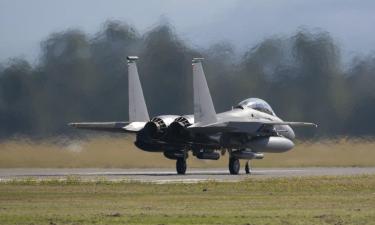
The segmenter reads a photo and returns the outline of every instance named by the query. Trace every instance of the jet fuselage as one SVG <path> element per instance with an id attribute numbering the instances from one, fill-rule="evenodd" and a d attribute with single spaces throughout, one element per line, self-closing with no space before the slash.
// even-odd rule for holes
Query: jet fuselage
<path id="1" fill-rule="evenodd" d="M 176 151 L 180 151 L 185 148 L 192 149 L 196 151 L 218 150 L 222 148 L 241 149 L 247 149 L 258 152 L 284 152 L 291 149 L 294 145 L 292 141 L 295 137 L 293 129 L 287 125 L 276 125 L 270 128 L 264 136 L 261 135 L 255 136 L 251 134 L 244 135 L 244 132 L 222 132 L 221 126 L 217 132 L 213 131 L 209 134 L 202 134 L 198 132 L 185 136 L 184 135 L 178 136 L 179 131 L 186 131 L 188 127 L 197 127 L 204 126 L 204 123 L 194 123 L 194 119 L 193 115 L 178 116 L 176 115 L 164 115 L 153 118 L 149 123 L 145 130 L 137 135 L 136 146 L 141 149 L 147 151 L 155 152 Z M 217 114 L 217 119 L 222 122 L 247 122 L 264 120 L 281 122 L 283 121 L 271 111 L 272 115 L 267 113 L 243 106 L 238 106 L 231 110 Z M 149 126 L 156 127 L 157 120 L 163 120 L 165 125 L 163 129 L 156 131 L 147 128 Z M 180 118 L 185 118 L 190 123 L 187 126 L 175 125 Z M 152 135 L 157 132 L 160 134 Z M 173 126 L 178 128 L 172 129 Z M 174 135 L 172 139 L 171 133 Z"/>

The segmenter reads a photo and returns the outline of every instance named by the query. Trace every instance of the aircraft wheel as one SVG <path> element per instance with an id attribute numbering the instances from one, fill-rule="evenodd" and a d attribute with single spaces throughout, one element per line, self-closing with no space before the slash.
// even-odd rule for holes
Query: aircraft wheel
<path id="1" fill-rule="evenodd" d="M 246 174 L 251 174 L 251 170 L 250 163 L 251 162 L 247 161 L 245 166 L 245 170 Z"/>
<path id="2" fill-rule="evenodd" d="M 232 157 L 229 160 L 229 168 L 230 174 L 235 175 L 239 174 L 240 166 L 240 164 L 239 159 Z"/>
<path id="3" fill-rule="evenodd" d="M 179 174 L 184 175 L 186 172 L 187 167 L 186 160 L 183 158 L 178 158 L 176 162 L 176 166 L 177 174 Z"/>

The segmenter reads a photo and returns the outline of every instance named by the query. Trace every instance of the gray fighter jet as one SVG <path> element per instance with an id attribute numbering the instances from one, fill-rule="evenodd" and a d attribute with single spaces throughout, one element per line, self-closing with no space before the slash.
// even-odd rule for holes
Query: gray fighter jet
<path id="1" fill-rule="evenodd" d="M 202 66 L 203 58 L 194 58 L 192 62 L 193 72 L 194 106 L 194 115 L 162 115 L 154 117 L 150 120 L 137 70 L 136 61 L 138 57 L 129 55 L 128 60 L 129 122 L 94 122 L 70 123 L 69 125 L 76 128 L 126 133 L 134 133 L 136 137 L 135 145 L 142 150 L 152 152 L 162 152 L 167 159 L 176 160 L 176 169 L 178 174 L 185 174 L 187 165 L 186 160 L 191 150 L 193 156 L 205 160 L 217 160 L 227 152 L 229 156 L 229 168 L 230 174 L 238 174 L 240 169 L 240 159 L 246 160 L 245 172 L 250 174 L 249 160 L 264 158 L 263 153 L 279 153 L 287 151 L 295 147 L 292 141 L 296 136 L 291 126 L 310 126 L 317 127 L 317 124 L 302 122 L 286 122 L 277 117 L 271 107 L 263 100 L 256 98 L 250 98 L 241 102 L 231 110 L 217 114 L 215 110 Z"/>

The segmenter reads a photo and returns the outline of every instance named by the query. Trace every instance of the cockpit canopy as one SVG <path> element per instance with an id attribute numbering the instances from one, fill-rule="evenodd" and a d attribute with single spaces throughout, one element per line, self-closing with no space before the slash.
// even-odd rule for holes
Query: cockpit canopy
<path id="1" fill-rule="evenodd" d="M 263 112 L 271 115 L 275 115 L 271 107 L 268 103 L 261 99 L 257 98 L 250 98 L 240 102 L 236 108 L 240 108 L 244 109 L 247 108 L 251 108 L 255 110 Z"/>

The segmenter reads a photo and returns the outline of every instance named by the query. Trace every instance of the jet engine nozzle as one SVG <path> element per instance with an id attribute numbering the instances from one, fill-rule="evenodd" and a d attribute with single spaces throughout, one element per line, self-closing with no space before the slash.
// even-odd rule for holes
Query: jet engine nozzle
<path id="1" fill-rule="evenodd" d="M 146 134 L 153 138 L 154 137 L 156 137 L 158 133 L 159 133 L 161 129 L 159 125 L 160 124 L 158 124 L 154 122 L 149 122 L 144 126 L 143 130 L 145 133 Z"/>
<path id="2" fill-rule="evenodd" d="M 173 122 L 173 124 L 172 122 L 168 128 L 168 131 L 176 132 L 176 134 L 179 134 L 183 132 L 184 130 L 185 132 L 185 125 L 181 122 Z"/>
<path id="3" fill-rule="evenodd" d="M 184 123 L 180 122 L 172 122 L 167 129 L 164 138 L 167 140 L 176 141 L 181 140 L 185 140 L 185 141 L 189 139 L 189 132 L 186 127 Z"/>
<path id="4" fill-rule="evenodd" d="M 194 124 L 194 116 L 192 115 L 183 115 L 185 116 L 181 116 L 175 119 L 174 122 L 178 122 L 182 123 L 185 127 L 187 127 L 193 124 Z"/>
<path id="5" fill-rule="evenodd" d="M 144 130 L 148 132 L 153 138 L 157 137 L 161 137 L 165 132 L 170 125 L 175 119 L 179 117 L 180 116 L 174 115 L 162 115 L 160 116 L 159 116 L 152 118 L 150 122 L 149 122 L 145 125 Z"/>

